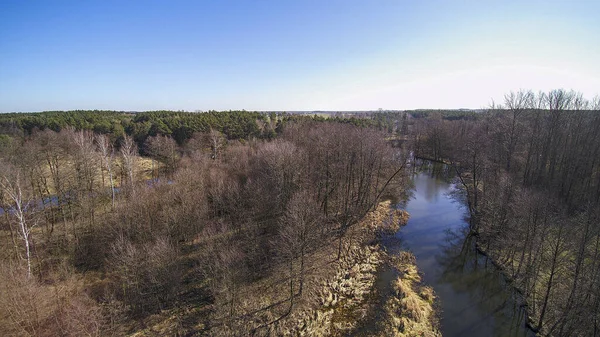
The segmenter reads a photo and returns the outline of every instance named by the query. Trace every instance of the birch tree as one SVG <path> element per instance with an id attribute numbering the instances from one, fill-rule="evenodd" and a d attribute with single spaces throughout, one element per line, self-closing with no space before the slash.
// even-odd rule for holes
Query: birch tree
<path id="1" fill-rule="evenodd" d="M 214 161 L 215 160 L 220 156 L 222 148 L 224 147 L 226 143 L 226 139 L 223 135 L 223 134 L 218 131 L 211 129 L 208 135 L 211 151 L 211 157 Z"/>
<path id="2" fill-rule="evenodd" d="M 32 207 L 31 200 L 27 200 L 28 198 L 24 197 L 24 185 L 22 181 L 20 172 L 16 171 L 10 172 L 12 170 L 8 169 L 8 174 L 3 175 L 0 180 L 0 187 L 12 203 L 12 208 L 7 211 L 16 218 L 18 225 L 18 232 L 23 242 L 25 250 L 25 257 L 27 264 L 27 272 L 28 278 L 31 278 L 31 232 L 36 223 L 30 224 L 26 211 Z M 11 178 L 10 173 L 13 173 Z"/>

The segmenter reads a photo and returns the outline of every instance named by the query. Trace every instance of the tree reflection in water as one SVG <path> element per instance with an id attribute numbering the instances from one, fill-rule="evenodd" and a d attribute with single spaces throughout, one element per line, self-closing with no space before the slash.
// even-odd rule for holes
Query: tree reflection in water
<path id="1" fill-rule="evenodd" d="M 471 299 L 470 304 L 461 303 L 457 297 L 456 302 L 447 297 L 442 305 L 444 311 L 442 316 L 444 321 L 473 321 L 460 331 L 454 331 L 452 335 L 458 336 L 477 335 L 484 331 L 489 330 L 489 336 L 534 336 L 533 332 L 524 328 L 526 317 L 526 310 L 520 295 L 507 282 L 502 274 L 487 257 L 477 252 L 475 245 L 475 237 L 469 234 L 468 226 L 459 229 L 447 230 L 445 242 L 440 246 L 440 253 L 436 256 L 436 260 L 442 269 L 437 283 L 450 286 L 455 294 L 467 294 Z M 470 319 L 471 314 L 481 316 L 479 319 Z"/>
<path id="2" fill-rule="evenodd" d="M 453 182 L 454 173 L 448 165 L 415 160 L 413 164 L 413 189 L 407 202 L 398 204 L 399 208 L 406 209 L 411 215 L 408 224 L 391 237 L 382 238 L 382 244 L 391 255 L 398 254 L 400 250 L 410 250 L 416 257 L 416 261 L 424 283 L 432 286 L 439 300 L 440 330 L 445 337 L 474 336 L 494 336 L 527 337 L 535 335 L 525 327 L 526 313 L 518 294 L 506 281 L 502 275 L 486 257 L 476 252 L 475 245 L 475 237 L 468 235 L 469 230 L 468 221 L 463 218 L 466 210 L 461 192 Z M 388 286 L 395 276 L 393 272 L 384 269 L 380 273 L 377 287 L 379 296 L 377 305 L 381 305 L 388 297 L 393 295 Z M 381 316 L 376 309 L 363 324 L 357 335 L 371 335 L 377 328 Z"/>

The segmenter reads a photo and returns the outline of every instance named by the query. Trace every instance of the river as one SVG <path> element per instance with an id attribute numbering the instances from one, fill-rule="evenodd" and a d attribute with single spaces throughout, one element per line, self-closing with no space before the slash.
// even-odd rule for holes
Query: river
<path id="1" fill-rule="evenodd" d="M 423 283 L 433 287 L 439 301 L 437 309 L 440 317 L 440 330 L 445 337 L 464 336 L 534 336 L 533 332 L 525 327 L 526 313 L 519 295 L 506 281 L 502 274 L 487 258 L 476 251 L 473 237 L 468 235 L 468 224 L 466 218 L 466 208 L 460 200 L 455 186 L 451 181 L 452 176 L 448 168 L 442 165 L 425 163 L 425 168 L 416 169 L 413 178 L 414 187 L 412 197 L 406 202 L 397 207 L 407 209 L 411 216 L 408 224 L 392 236 L 382 240 L 385 247 L 392 255 L 400 249 L 411 251 L 415 256 L 419 270 L 423 275 Z M 388 270 L 382 270 L 378 280 L 379 295 L 384 296 L 391 296 L 388 285 L 395 275 Z"/>

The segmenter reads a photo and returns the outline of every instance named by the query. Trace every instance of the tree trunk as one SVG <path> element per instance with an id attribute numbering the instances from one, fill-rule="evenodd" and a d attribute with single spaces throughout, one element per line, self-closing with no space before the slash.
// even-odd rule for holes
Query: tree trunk
<path id="1" fill-rule="evenodd" d="M 561 239 L 562 230 L 561 226 L 557 236 L 552 262 L 549 279 L 547 284 L 544 298 L 537 327 L 540 329 L 543 327 L 543 322 L 547 307 L 550 296 L 550 294 L 553 284 L 553 279 L 556 273 L 557 266 L 557 262 L 560 250 L 562 238 Z"/>

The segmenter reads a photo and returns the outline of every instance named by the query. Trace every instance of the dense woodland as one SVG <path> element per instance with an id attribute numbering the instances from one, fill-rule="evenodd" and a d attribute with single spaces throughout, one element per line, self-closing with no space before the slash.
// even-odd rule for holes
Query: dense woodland
<path id="1" fill-rule="evenodd" d="M 316 254 L 322 246 L 336 246 L 338 260 L 347 253 L 348 231 L 384 198 L 402 192 L 404 160 L 399 151 L 388 144 L 384 132 L 349 119 L 296 118 L 245 112 L 204 113 L 160 112 L 129 114 L 110 112 L 52 112 L 25 115 L 9 114 L 0 116 L 3 132 L 0 153 L 0 196 L 2 236 L 0 326 L 7 335 L 32 335 L 41 336 L 120 335 L 142 329 L 152 316 L 176 309 L 177 333 L 239 334 L 247 329 L 246 322 L 269 314 L 284 317 L 303 299 L 305 279 L 315 272 Z M 260 303 L 249 313 L 246 293 L 262 282 L 269 282 L 267 289 L 282 289 L 281 301 Z"/>
<path id="2" fill-rule="evenodd" d="M 66 128 L 73 128 L 77 130 L 88 130 L 96 133 L 110 135 L 112 142 L 117 143 L 122 140 L 125 135 L 129 135 L 136 141 L 138 145 L 142 145 L 147 138 L 159 135 L 168 136 L 177 141 L 180 145 L 192 137 L 195 132 L 207 132 L 212 129 L 222 132 L 228 139 L 247 139 L 252 137 L 273 138 L 277 125 L 277 118 L 276 114 L 267 115 L 255 112 L 239 111 L 230 111 L 224 112 L 210 111 L 203 113 L 197 113 L 178 111 L 154 111 L 134 113 L 129 113 L 113 111 L 56 111 L 54 112 L 0 114 L 0 129 L 5 133 L 19 134 L 24 133 L 30 135 L 36 130 L 50 130 L 58 132 Z"/>
<path id="3" fill-rule="evenodd" d="M 531 327 L 545 335 L 568 336 L 598 335 L 600 314 L 600 156 L 600 100 L 588 101 L 576 92 L 557 90 L 546 93 L 518 92 L 506 94 L 504 104 L 482 111 L 440 111 L 380 112 L 353 118 L 309 116 L 239 111 L 198 113 L 165 111 L 130 113 L 103 111 L 79 111 L 0 115 L 0 220 L 2 239 L 0 286 L 4 295 L 0 300 L 0 326 L 11 335 L 121 335 L 142 328 L 151 316 L 182 307 L 177 323 L 186 334 L 192 331 L 215 335 L 246 331 L 246 322 L 264 316 L 264 327 L 287 314 L 306 297 L 305 282 L 316 272 L 320 247 L 335 245 L 338 259 L 344 255 L 350 229 L 382 198 L 401 195 L 406 189 L 403 152 L 389 144 L 399 144 L 419 157 L 445 162 L 454 170 L 470 214 L 471 232 L 479 250 L 493 258 L 527 300 Z M 284 294 L 281 299 L 258 304 L 249 311 L 245 293 L 255 291 L 256 284 L 268 284 Z"/>
<path id="4" fill-rule="evenodd" d="M 67 128 L 91 131 L 95 133 L 108 135 L 112 143 L 118 146 L 123 139 L 125 135 L 132 137 L 137 144 L 142 154 L 145 154 L 143 145 L 147 138 L 159 135 L 172 137 L 180 146 L 184 144 L 196 133 L 206 133 L 212 130 L 220 132 L 229 140 L 249 139 L 253 138 L 266 139 L 272 139 L 282 131 L 284 124 L 291 121 L 310 119 L 321 122 L 327 121 L 354 125 L 375 127 L 381 130 L 391 130 L 395 127 L 398 117 L 398 113 L 374 113 L 365 118 L 360 118 L 353 116 L 346 116 L 294 115 L 283 112 L 274 112 L 264 113 L 244 111 L 219 111 L 197 112 L 173 111 L 150 111 L 133 113 L 113 111 L 84 110 L 80 111 L 54 111 L 34 113 L 12 113 L 0 114 L 0 141 L 8 135 L 17 136 L 30 135 L 36 131 L 51 130 L 57 132 Z"/>
<path id="5" fill-rule="evenodd" d="M 472 118 L 449 119 L 435 113 L 416 121 L 411 137 L 414 151 L 417 156 L 445 162 L 455 170 L 470 212 L 472 232 L 477 238 L 479 249 L 492 257 L 502 268 L 527 300 L 531 327 L 544 335 L 567 336 L 597 336 L 600 332 L 600 135 L 600 100 L 587 101 L 580 93 L 562 90 L 555 90 L 547 93 L 515 92 L 506 95 L 504 103 Z"/>

